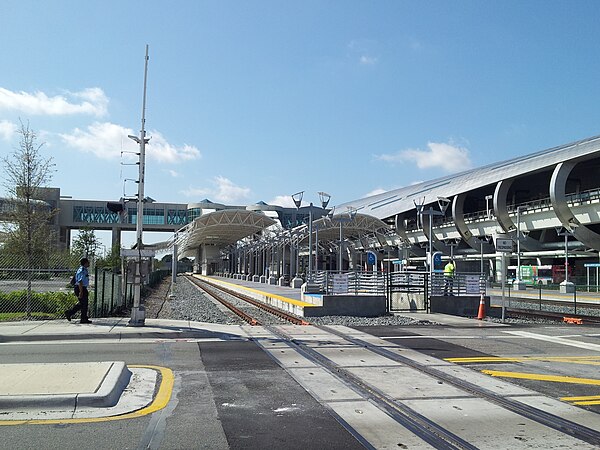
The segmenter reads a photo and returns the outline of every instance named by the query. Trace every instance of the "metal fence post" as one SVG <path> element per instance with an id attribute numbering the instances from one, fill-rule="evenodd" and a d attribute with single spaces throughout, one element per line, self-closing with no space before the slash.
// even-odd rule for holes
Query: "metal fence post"
<path id="1" fill-rule="evenodd" d="M 102 271 L 102 283 L 101 304 L 101 313 L 104 317 L 106 315 L 105 308 L 105 300 L 106 280 L 106 272 L 103 268 Z"/>
<path id="2" fill-rule="evenodd" d="M 111 291 L 110 308 L 111 314 L 113 310 L 114 312 L 114 298 L 115 278 L 115 274 L 113 270 L 111 270 Z"/>
<path id="3" fill-rule="evenodd" d="M 574 314 L 577 314 L 577 303 L 576 294 L 577 290 L 575 285 L 575 289 L 573 294 L 574 296 Z"/>
<path id="4" fill-rule="evenodd" d="M 94 317 L 97 317 L 97 300 L 98 280 L 98 268 L 99 267 L 95 266 L 94 271 L 94 277 L 95 275 L 94 282 Z"/>

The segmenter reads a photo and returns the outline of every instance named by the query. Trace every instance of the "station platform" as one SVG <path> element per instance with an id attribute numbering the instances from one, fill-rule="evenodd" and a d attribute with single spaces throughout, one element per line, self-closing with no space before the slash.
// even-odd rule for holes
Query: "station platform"
<path id="1" fill-rule="evenodd" d="M 231 289 L 249 296 L 257 300 L 302 317 L 317 317 L 331 315 L 374 317 L 386 314 L 386 298 L 382 295 L 328 295 L 316 293 L 312 294 L 304 293 L 297 289 L 264 283 L 260 283 L 232 278 L 216 276 L 206 276 L 194 274 L 195 278 Z"/>

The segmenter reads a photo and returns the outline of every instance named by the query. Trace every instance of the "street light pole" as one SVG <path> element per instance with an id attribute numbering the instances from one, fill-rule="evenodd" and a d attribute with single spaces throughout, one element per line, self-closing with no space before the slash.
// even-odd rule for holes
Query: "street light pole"
<path id="1" fill-rule="evenodd" d="M 521 211 L 527 208 L 523 206 L 518 206 L 517 209 L 517 269 L 515 281 L 513 283 L 513 290 L 525 290 L 525 283 L 521 279 L 521 252 L 520 248 L 521 234 L 520 223 L 521 225 Z"/>
<path id="2" fill-rule="evenodd" d="M 307 280 L 308 282 L 312 281 L 313 262 L 312 255 L 312 244 L 313 222 L 313 203 L 311 202 L 309 206 L 309 241 L 308 270 Z"/>
<path id="3" fill-rule="evenodd" d="M 569 282 L 568 275 L 568 236 L 573 233 L 573 228 L 575 228 L 579 225 L 575 223 L 571 223 L 570 226 L 572 228 L 567 227 L 561 228 L 560 227 L 556 229 L 558 236 L 564 236 L 565 261 L 564 263 L 565 277 L 564 281 L 560 283 L 559 288 L 560 293 L 575 293 L 575 286 L 573 282 Z"/>
<path id="4" fill-rule="evenodd" d="M 134 285 L 134 301 L 131 313 L 130 326 L 145 326 L 145 309 L 141 302 L 141 290 L 142 276 L 141 272 L 142 264 L 143 228 L 144 196 L 145 172 L 145 146 L 148 142 L 150 138 L 146 138 L 145 123 L 146 95 L 147 80 L 148 60 L 148 45 L 146 45 L 144 77 L 143 99 L 140 137 L 131 135 L 127 136 L 139 144 L 140 151 L 139 158 L 139 170 L 136 225 L 136 247 L 138 254 L 135 266 Z"/>

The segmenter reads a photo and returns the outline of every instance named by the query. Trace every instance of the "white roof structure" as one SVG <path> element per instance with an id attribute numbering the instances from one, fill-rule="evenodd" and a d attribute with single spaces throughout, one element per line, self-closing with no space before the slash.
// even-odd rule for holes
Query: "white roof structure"
<path id="1" fill-rule="evenodd" d="M 222 246 L 223 247 L 232 244 L 245 237 L 251 236 L 276 223 L 276 221 L 260 213 L 243 209 L 228 209 L 213 212 L 202 216 L 198 218 L 181 230 L 181 237 L 177 239 L 179 244 L 182 256 L 194 256 L 191 252 L 202 244 Z"/>
<path id="2" fill-rule="evenodd" d="M 600 136 L 599 136 L 544 150 L 535 153 L 473 169 L 459 173 L 401 188 L 339 205 L 335 208 L 353 208 L 364 214 L 368 214 L 381 219 L 385 219 L 400 213 L 415 209 L 414 200 L 426 205 L 437 201 L 438 196 L 449 197 L 482 187 L 494 184 L 502 180 L 551 169 L 563 161 L 591 159 L 600 155 Z"/>

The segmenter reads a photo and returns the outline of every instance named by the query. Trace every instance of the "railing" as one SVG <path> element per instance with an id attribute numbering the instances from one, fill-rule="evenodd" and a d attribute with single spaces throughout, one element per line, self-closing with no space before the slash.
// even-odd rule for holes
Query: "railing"
<path id="1" fill-rule="evenodd" d="M 559 312 L 565 314 L 581 314 L 593 316 L 600 316 L 600 310 L 597 305 L 600 305 L 600 294 L 596 285 L 585 285 L 581 284 L 575 285 L 574 291 L 570 293 L 563 293 L 559 292 L 560 286 L 555 284 L 549 285 L 545 285 L 539 284 L 528 286 L 523 290 L 514 290 L 509 282 L 505 287 L 505 306 L 509 308 L 524 309 L 548 312 Z M 492 294 L 498 303 L 501 296 L 501 286 L 494 284 Z"/>
<path id="2" fill-rule="evenodd" d="M 431 296 L 461 296 L 486 295 L 486 278 L 480 273 L 456 273 L 452 276 L 447 276 L 443 273 L 432 273 L 430 288 Z"/>
<path id="3" fill-rule="evenodd" d="M 93 288 L 93 296 L 90 300 L 89 313 L 91 317 L 104 317 L 116 314 L 123 311 L 125 305 L 123 297 L 121 294 L 121 275 L 115 273 L 110 269 L 104 269 L 96 267 L 94 271 L 94 276 L 95 282 Z"/>
<path id="4" fill-rule="evenodd" d="M 327 295 L 385 295 L 387 283 L 385 272 L 353 271 L 340 272 L 336 271 L 320 271 L 314 273 L 311 284 L 319 286 L 319 290 Z"/>

